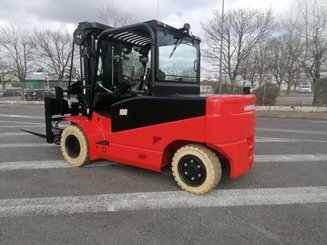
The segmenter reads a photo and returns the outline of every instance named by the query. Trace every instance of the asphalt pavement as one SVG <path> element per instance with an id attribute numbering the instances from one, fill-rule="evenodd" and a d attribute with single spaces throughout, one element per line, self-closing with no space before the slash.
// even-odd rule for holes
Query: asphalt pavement
<path id="1" fill-rule="evenodd" d="M 327 244 L 327 113 L 289 112 L 257 112 L 256 158 L 254 168 L 244 175 L 235 179 L 230 179 L 225 175 L 215 190 L 204 196 L 195 196 L 181 191 L 175 183 L 169 167 L 158 173 L 106 161 L 98 161 L 82 168 L 69 168 L 61 156 L 59 146 L 46 144 L 44 139 L 28 133 L 21 129 L 45 134 L 43 105 L 30 105 L 0 104 L 0 244 L 246 244 Z"/>

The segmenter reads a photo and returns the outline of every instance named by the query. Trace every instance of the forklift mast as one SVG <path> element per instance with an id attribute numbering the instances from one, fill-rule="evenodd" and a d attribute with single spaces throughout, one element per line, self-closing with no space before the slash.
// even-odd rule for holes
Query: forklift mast
<path id="1" fill-rule="evenodd" d="M 96 61 L 96 42 L 100 33 L 108 29 L 112 29 L 112 27 L 97 23 L 81 22 L 76 29 L 73 34 L 73 38 L 74 44 L 79 45 L 80 61 L 80 78 L 79 85 L 81 89 L 79 92 L 84 92 L 84 101 L 87 107 L 91 106 L 90 105 L 90 90 L 92 82 L 94 75 L 94 69 Z M 69 90 L 69 92 L 75 92 L 76 91 Z"/>

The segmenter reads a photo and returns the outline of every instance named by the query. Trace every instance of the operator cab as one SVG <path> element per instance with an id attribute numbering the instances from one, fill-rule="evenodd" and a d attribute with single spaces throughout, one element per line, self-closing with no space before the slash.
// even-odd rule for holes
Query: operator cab
<path id="1" fill-rule="evenodd" d="M 168 96 L 186 94 L 199 94 L 199 56 L 200 58 L 199 40 L 190 34 L 188 24 L 179 30 L 156 21 L 147 22 L 120 28 L 114 28 L 103 31 L 99 36 L 98 42 L 97 61 L 96 88 L 103 89 L 110 93 L 122 96 L 145 95 Z"/>
<path id="2" fill-rule="evenodd" d="M 84 115 L 88 114 L 90 119 L 93 111 L 110 111 L 111 105 L 119 101 L 137 96 L 154 96 L 158 97 L 196 95 L 200 95 L 200 39 L 190 34 L 190 24 L 185 24 L 183 28 L 177 29 L 158 21 L 154 20 L 122 27 L 114 28 L 97 23 L 90 23 L 86 22 L 80 23 L 74 34 L 74 43 L 80 46 L 81 78 L 78 85 L 73 84 L 68 87 L 69 94 L 76 94 Z M 79 85 L 80 89 L 76 89 Z"/>

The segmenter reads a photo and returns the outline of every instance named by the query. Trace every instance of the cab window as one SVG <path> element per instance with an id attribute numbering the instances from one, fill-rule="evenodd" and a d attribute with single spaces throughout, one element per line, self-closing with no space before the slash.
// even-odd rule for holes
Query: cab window
<path id="1" fill-rule="evenodd" d="M 198 42 L 191 38 L 179 35 L 178 36 L 160 31 L 158 33 L 158 42 L 159 46 L 158 51 L 158 63 L 157 80 L 165 80 L 185 82 L 196 82 L 197 74 L 197 65 L 199 61 L 198 55 L 199 53 L 198 51 L 199 47 Z"/>

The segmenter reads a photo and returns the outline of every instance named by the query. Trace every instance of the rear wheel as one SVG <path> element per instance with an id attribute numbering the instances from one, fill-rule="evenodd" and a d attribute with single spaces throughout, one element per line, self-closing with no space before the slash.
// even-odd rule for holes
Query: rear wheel
<path id="1" fill-rule="evenodd" d="M 87 140 L 85 135 L 83 131 L 79 127 L 74 125 L 75 126 L 70 126 L 64 129 L 61 136 L 61 149 L 63 156 L 70 166 L 77 167 L 87 164 L 89 161 L 89 148 Z"/>
<path id="2" fill-rule="evenodd" d="M 217 156 L 212 150 L 205 146 L 198 144 L 191 144 L 182 147 L 175 153 L 173 158 L 172 165 L 172 172 L 176 182 L 182 189 L 188 192 L 199 195 L 204 194 L 212 190 L 218 183 L 220 179 L 221 175 L 221 166 L 219 160 Z"/>

